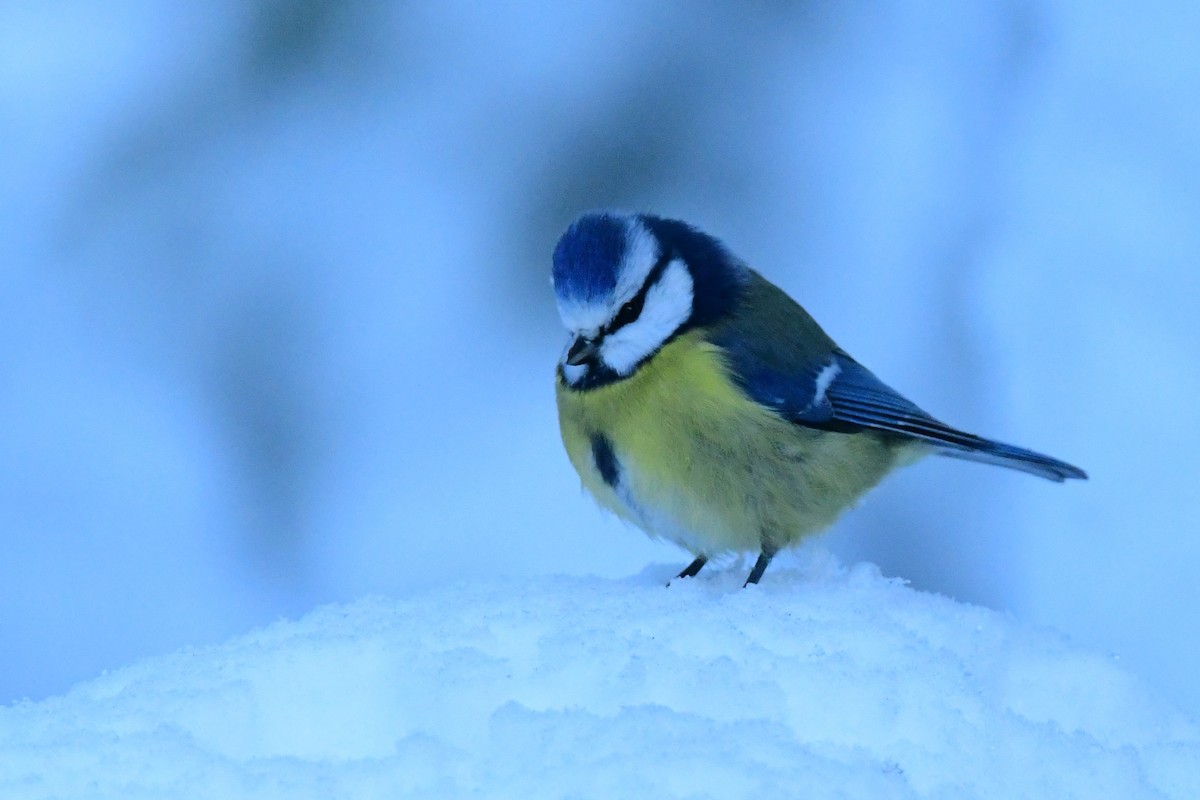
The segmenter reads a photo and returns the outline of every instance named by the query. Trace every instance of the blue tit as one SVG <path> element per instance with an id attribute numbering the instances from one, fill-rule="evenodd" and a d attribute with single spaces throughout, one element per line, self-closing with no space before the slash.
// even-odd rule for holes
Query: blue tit
<path id="1" fill-rule="evenodd" d="M 757 583 L 776 552 L 825 527 L 892 470 L 931 453 L 1014 468 L 1055 481 L 1087 478 L 1081 469 L 1042 454 L 968 434 L 944 424 L 890 388 L 840 348 L 796 302 L 733 255 L 720 241 L 681 221 L 644 214 L 597 213 L 578 218 L 558 241 L 553 257 L 553 282 L 559 314 L 571 337 L 557 367 L 556 396 L 562 438 L 570 461 L 597 502 L 654 536 L 673 541 L 696 556 L 678 577 L 694 577 L 711 557 L 726 553 L 759 553 L 746 584 Z"/>

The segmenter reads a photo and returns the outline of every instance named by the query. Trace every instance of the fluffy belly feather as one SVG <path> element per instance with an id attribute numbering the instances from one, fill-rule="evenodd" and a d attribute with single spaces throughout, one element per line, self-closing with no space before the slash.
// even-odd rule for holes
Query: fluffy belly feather
<path id="1" fill-rule="evenodd" d="M 728 378 L 719 350 L 694 333 L 672 341 L 628 379 L 587 391 L 575 391 L 558 380 L 557 397 L 562 436 L 569 457 L 587 488 L 602 505 L 653 535 L 674 541 L 694 553 L 710 555 L 731 551 L 758 551 L 765 544 L 783 547 L 829 525 L 841 511 L 879 481 L 898 462 L 893 444 L 871 432 L 848 434 L 824 432 L 790 423 L 746 397 Z"/>

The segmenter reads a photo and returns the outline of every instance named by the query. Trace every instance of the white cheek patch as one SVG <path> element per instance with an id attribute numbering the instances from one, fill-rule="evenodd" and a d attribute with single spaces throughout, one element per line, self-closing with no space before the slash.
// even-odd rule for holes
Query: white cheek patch
<path id="1" fill-rule="evenodd" d="M 620 375 L 629 375 L 637 365 L 663 345 L 692 314 L 693 284 L 690 274 L 682 262 L 677 260 L 670 263 L 656 284 L 648 291 L 641 313 L 637 319 L 606 336 L 601 347 L 601 357 L 606 364 Z"/>

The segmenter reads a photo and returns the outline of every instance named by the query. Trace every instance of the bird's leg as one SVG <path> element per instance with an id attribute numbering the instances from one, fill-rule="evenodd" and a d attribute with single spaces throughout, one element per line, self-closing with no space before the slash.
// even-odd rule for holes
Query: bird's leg
<path id="1" fill-rule="evenodd" d="M 779 548 L 764 544 L 763 548 L 750 574 L 745 583 L 743 588 L 751 584 L 757 584 L 761 578 L 769 564 L 777 552 Z"/>
<path id="2" fill-rule="evenodd" d="M 708 558 L 703 555 L 698 556 L 675 577 L 678 578 L 688 578 L 696 576 L 707 562 Z"/>

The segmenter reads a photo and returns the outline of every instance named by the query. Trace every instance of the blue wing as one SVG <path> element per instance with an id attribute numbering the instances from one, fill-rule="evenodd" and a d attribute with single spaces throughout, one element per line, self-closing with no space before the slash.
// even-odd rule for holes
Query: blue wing
<path id="1" fill-rule="evenodd" d="M 972 435 L 943 424 L 895 391 L 841 350 L 809 315 L 784 292 L 749 269 L 738 312 L 710 330 L 710 341 L 722 350 L 732 377 L 751 399 L 771 409 L 788 421 L 813 428 L 849 434 L 869 430 L 926 443 L 939 454 L 1014 468 L 1059 482 L 1067 478 L 1087 478 L 1083 470 L 1042 454 Z"/>
<path id="2" fill-rule="evenodd" d="M 789 369 L 735 342 L 727 342 L 723 344 L 735 380 L 753 400 L 772 409 L 788 420 L 813 427 L 853 432 L 867 427 L 912 436 L 950 436 L 957 432 L 939 422 L 884 383 L 842 351 L 835 349 L 828 351 L 823 358 L 815 358 Z"/>
<path id="3" fill-rule="evenodd" d="M 955 429 L 937 420 L 884 383 L 848 355 L 835 347 L 823 358 L 810 360 L 784 371 L 778 361 L 728 340 L 723 347 L 734 379 L 751 398 L 792 422 L 814 428 L 850 434 L 868 429 L 929 443 L 939 454 L 1014 468 L 1056 481 L 1072 478 L 1086 478 L 1086 474 L 1072 465 L 1032 451 L 990 440 Z"/>

